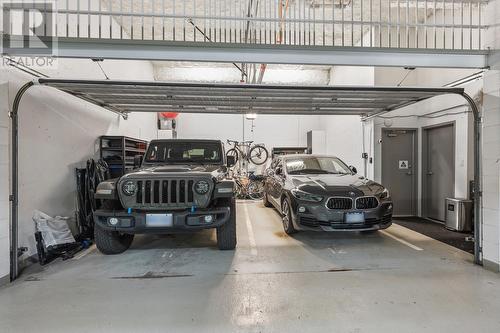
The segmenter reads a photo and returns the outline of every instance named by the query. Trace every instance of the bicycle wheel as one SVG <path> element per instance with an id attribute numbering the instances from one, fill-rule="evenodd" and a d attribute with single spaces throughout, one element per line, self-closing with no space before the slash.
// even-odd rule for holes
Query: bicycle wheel
<path id="1" fill-rule="evenodd" d="M 261 165 L 265 163 L 267 161 L 269 154 L 267 150 L 264 146 L 259 145 L 255 145 L 250 149 L 249 154 L 249 159 L 253 164 L 257 165 Z"/>
<path id="2" fill-rule="evenodd" d="M 238 161 L 239 156 L 238 151 L 234 148 L 232 148 L 227 151 L 226 156 L 234 156 L 235 164 L 236 165 Z"/>
<path id="3" fill-rule="evenodd" d="M 251 181 L 248 186 L 247 191 L 248 189 L 248 195 L 251 199 L 256 200 L 261 200 L 263 196 L 264 192 L 264 185 L 262 181 Z"/>

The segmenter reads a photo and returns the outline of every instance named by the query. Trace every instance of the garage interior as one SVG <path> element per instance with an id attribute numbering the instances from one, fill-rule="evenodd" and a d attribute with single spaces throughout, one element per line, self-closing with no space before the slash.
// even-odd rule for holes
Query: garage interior
<path id="1" fill-rule="evenodd" d="M 53 25 L 35 34 L 41 42 L 54 41 L 50 65 L 40 50 L 26 46 L 35 38 L 4 30 L 0 86 L 0 331 L 175 331 L 260 332 L 337 330 L 341 332 L 406 331 L 498 331 L 500 327 L 500 199 L 500 10 L 498 0 L 435 1 L 411 0 L 209 0 L 86 0 L 70 2 L 59 0 L 24 5 L 20 10 L 34 9 Z M 102 255 L 87 232 L 96 205 L 82 199 L 81 171 L 89 172 L 89 160 L 105 160 L 109 179 L 137 171 L 135 156 L 144 155 L 151 140 L 190 139 L 222 140 L 227 152 L 230 140 L 250 140 L 265 147 L 270 155 L 264 166 L 242 161 L 228 174 L 236 180 L 241 171 L 272 177 L 272 160 L 284 151 L 336 156 L 355 169 L 358 176 L 373 180 L 389 190 L 394 206 L 392 226 L 373 233 L 350 231 L 324 232 L 302 231 L 291 236 L 284 232 L 281 212 L 249 197 L 236 199 L 237 249 L 219 252 L 214 229 L 185 233 L 136 235 L 130 249 L 118 255 Z M 38 211 L 65 220 L 75 239 L 74 247 L 42 262 L 35 221 Z M 449 215 L 459 209 L 463 223 L 453 230 Z M 114 161 L 123 149 L 123 162 Z M 82 201 L 90 207 L 85 216 Z"/>

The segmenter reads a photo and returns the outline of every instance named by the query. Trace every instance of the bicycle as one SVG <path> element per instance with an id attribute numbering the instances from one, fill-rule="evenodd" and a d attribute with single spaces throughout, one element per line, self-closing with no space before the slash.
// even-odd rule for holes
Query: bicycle
<path id="1" fill-rule="evenodd" d="M 236 164 L 240 158 L 244 160 L 249 161 L 256 165 L 262 165 L 267 161 L 269 157 L 269 153 L 263 145 L 259 144 L 252 145 L 253 141 L 246 141 L 240 142 L 233 140 L 227 140 L 228 145 L 233 145 L 233 147 L 227 151 L 226 156 L 234 156 L 235 162 Z"/>
<path id="2" fill-rule="evenodd" d="M 264 188 L 264 181 L 265 177 L 261 175 L 255 175 L 250 172 L 248 176 L 239 176 L 234 178 L 236 185 L 236 196 L 240 199 L 244 199 L 249 198 L 253 200 L 261 200 L 263 196 Z"/>

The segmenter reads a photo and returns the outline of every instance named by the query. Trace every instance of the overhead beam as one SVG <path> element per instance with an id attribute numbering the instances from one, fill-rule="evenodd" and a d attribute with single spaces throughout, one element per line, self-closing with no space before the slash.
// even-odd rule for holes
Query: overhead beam
<path id="1" fill-rule="evenodd" d="M 461 50 L 413 49 L 393 48 L 300 46 L 278 45 L 238 44 L 229 44 L 194 42 L 176 42 L 133 40 L 124 40 L 81 38 L 57 38 L 57 57 L 66 58 L 89 58 L 168 61 L 183 61 L 206 62 L 288 64 L 315 65 L 383 66 L 388 67 L 428 67 L 451 68 L 487 68 L 489 51 Z M 4 53 L 10 55 L 28 55 L 26 49 L 21 50 L 4 48 Z"/>

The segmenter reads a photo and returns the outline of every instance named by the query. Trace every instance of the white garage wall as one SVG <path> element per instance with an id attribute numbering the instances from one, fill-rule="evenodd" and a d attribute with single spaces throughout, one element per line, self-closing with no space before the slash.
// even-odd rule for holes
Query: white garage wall
<path id="1" fill-rule="evenodd" d="M 19 246 L 26 246 L 29 250 L 25 257 L 36 253 L 32 215 L 34 209 L 39 209 L 51 215 L 74 216 L 75 206 L 75 168 L 84 167 L 87 158 L 98 157 L 98 135 L 125 135 L 150 140 L 158 137 L 156 114 L 131 114 L 128 120 L 124 120 L 119 116 L 52 88 L 39 86 L 30 88 L 21 101 L 19 119 L 20 123 L 19 188 Z M 153 68 L 150 62 L 133 62 L 105 61 L 102 66 L 111 78 L 146 80 L 153 80 Z M 60 62 L 58 75 L 62 77 L 101 78 L 101 71 L 89 60 L 65 60 Z M 21 85 L 32 78 L 13 69 L 2 69 L 0 74 L 2 81 L 9 83 L 9 100 L 11 105 L 17 91 Z"/>
<path id="2" fill-rule="evenodd" d="M 245 128 L 245 140 L 252 140 L 258 143 L 264 143 L 270 151 L 273 147 L 284 146 L 307 146 L 307 139 L 306 135 L 307 131 L 321 129 L 320 116 L 289 116 L 259 115 L 254 122 L 253 133 L 252 128 L 251 121 L 245 119 L 240 115 L 218 115 L 182 114 L 178 116 L 178 138 L 196 138 L 219 139 L 225 142 L 227 139 L 238 140 L 243 140 L 243 125 Z"/>
<path id="3" fill-rule="evenodd" d="M 321 122 L 327 138 L 327 153 L 337 156 L 349 165 L 352 165 L 356 167 L 360 175 L 364 175 L 364 161 L 361 157 L 363 150 L 363 130 L 360 116 L 322 116 Z M 374 67 L 367 67 L 335 66 L 330 72 L 330 77 L 329 84 L 339 86 L 349 85 L 362 86 L 374 86 Z"/>
<path id="4" fill-rule="evenodd" d="M 484 94 L 482 152 L 483 156 L 482 163 L 483 197 L 482 195 L 483 211 L 483 255 L 485 267 L 498 272 L 500 271 L 500 36 L 500 1 L 493 1 L 488 4 L 487 16 L 486 19 L 491 23 L 491 27 L 485 37 L 488 42 L 496 52 L 491 55 L 491 70 L 487 72 L 484 78 Z"/>

